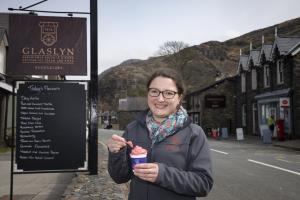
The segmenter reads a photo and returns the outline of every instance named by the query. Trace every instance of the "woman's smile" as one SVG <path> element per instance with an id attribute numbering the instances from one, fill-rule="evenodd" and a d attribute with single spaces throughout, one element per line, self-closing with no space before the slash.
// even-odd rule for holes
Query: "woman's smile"
<path id="1" fill-rule="evenodd" d="M 159 91 L 158 96 L 154 95 L 155 96 L 148 95 L 148 104 L 151 111 L 155 120 L 159 122 L 163 121 L 166 118 L 170 115 L 176 112 L 179 104 L 180 104 L 181 96 L 178 95 L 177 92 L 178 90 L 175 83 L 172 79 L 160 76 L 153 79 L 149 88 L 158 90 Z M 166 98 L 164 97 L 162 92 L 164 92 L 165 91 L 172 91 L 176 92 L 176 94 L 171 98 Z"/>

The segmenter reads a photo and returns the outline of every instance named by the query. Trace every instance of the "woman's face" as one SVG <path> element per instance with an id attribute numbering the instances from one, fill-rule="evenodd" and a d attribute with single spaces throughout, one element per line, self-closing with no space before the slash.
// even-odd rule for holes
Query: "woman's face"
<path id="1" fill-rule="evenodd" d="M 176 93 L 173 98 L 169 99 L 162 96 L 164 95 L 161 93 L 156 97 L 150 96 L 150 92 L 148 92 L 148 105 L 150 109 L 153 114 L 154 119 L 158 122 L 162 122 L 165 118 L 171 114 L 175 113 L 182 97 L 182 95 L 177 94 L 178 90 L 175 83 L 172 79 L 164 77 L 159 76 L 159 77 L 154 78 L 150 84 L 148 89 L 155 89 L 157 95 L 157 92 L 170 91 L 165 93 L 165 97 L 166 96 L 171 93 L 172 95 L 172 91 Z"/>

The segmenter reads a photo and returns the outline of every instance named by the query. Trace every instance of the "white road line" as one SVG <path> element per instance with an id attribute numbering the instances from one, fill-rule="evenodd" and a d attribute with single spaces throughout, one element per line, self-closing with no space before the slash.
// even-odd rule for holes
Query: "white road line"
<path id="1" fill-rule="evenodd" d="M 229 154 L 226 152 L 221 151 L 213 149 L 209 149 L 212 151 L 216 152 L 227 155 Z"/>
<path id="2" fill-rule="evenodd" d="M 291 163 L 292 162 L 287 160 L 281 159 L 276 159 L 283 162 Z"/>
<path id="3" fill-rule="evenodd" d="M 250 159 L 247 160 L 250 162 L 251 162 L 266 166 L 280 170 L 291 173 L 295 174 L 299 176 L 300 176 L 300 173 L 298 172 L 286 169 L 272 165 L 257 161 Z"/>

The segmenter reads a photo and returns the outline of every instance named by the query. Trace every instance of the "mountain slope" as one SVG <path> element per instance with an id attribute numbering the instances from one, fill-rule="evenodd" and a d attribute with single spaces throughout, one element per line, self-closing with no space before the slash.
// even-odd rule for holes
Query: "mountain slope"
<path id="1" fill-rule="evenodd" d="M 261 47 L 263 35 L 265 43 L 273 44 L 274 39 L 275 27 L 277 27 L 279 36 L 300 36 L 300 18 L 296 18 L 282 23 L 258 30 L 253 31 L 236 38 L 231 39 L 224 42 L 212 41 L 186 48 L 176 54 L 169 56 L 153 57 L 146 60 L 139 60 L 135 59 L 125 61 L 119 65 L 111 68 L 105 71 L 99 75 L 99 110 L 112 110 L 117 111 L 119 98 L 142 96 L 146 96 L 146 89 L 145 87 L 147 79 L 154 70 L 160 67 L 169 67 L 178 70 L 183 76 L 188 92 L 205 87 L 222 78 L 235 75 L 237 68 L 237 61 L 239 57 L 240 49 L 242 49 L 243 54 L 248 54 L 250 41 L 254 49 Z"/>

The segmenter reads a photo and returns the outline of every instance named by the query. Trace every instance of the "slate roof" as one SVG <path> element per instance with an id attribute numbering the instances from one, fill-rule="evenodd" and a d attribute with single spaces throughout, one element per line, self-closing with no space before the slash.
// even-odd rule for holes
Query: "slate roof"
<path id="1" fill-rule="evenodd" d="M 248 65 L 247 65 L 249 57 L 248 55 L 241 55 L 239 60 L 238 67 L 238 73 L 242 70 L 246 70 L 244 71 L 248 70 Z M 242 68 L 242 69 L 239 68 L 243 67 Z"/>
<path id="2" fill-rule="evenodd" d="M 252 59 L 254 66 L 257 66 L 261 63 L 259 62 L 260 52 L 262 51 L 258 50 L 251 50 L 250 53 L 247 63 L 247 67 L 249 70 L 250 60 Z"/>
<path id="3" fill-rule="evenodd" d="M 255 96 L 255 99 L 258 100 L 268 98 L 274 97 L 272 98 L 284 97 L 289 96 L 287 95 L 291 92 L 291 88 L 287 88 L 285 89 L 277 90 L 268 92 L 261 94 Z"/>
<path id="4" fill-rule="evenodd" d="M 298 42 L 295 46 L 291 48 L 287 54 L 292 54 L 293 55 L 297 54 L 300 50 L 300 42 Z"/>
<path id="5" fill-rule="evenodd" d="M 280 55 L 287 55 L 290 50 L 296 45 L 300 42 L 300 37 L 276 37 L 274 43 L 271 54 L 272 53 L 273 54 L 276 47 L 277 45 Z"/>
<path id="6" fill-rule="evenodd" d="M 261 61 L 261 57 L 264 52 L 265 56 L 265 57 L 267 61 L 271 61 L 272 59 L 271 53 L 273 46 L 272 44 L 264 44 L 261 49 L 261 52 L 259 57 L 259 61 Z"/>
<path id="7" fill-rule="evenodd" d="M 197 94 L 202 93 L 202 92 L 214 87 L 217 85 L 221 84 L 226 81 L 234 81 L 236 77 L 236 74 L 235 76 L 227 77 L 224 78 L 215 82 L 210 85 L 200 89 L 198 89 L 194 91 L 187 94 L 186 96 L 189 96 Z"/>

